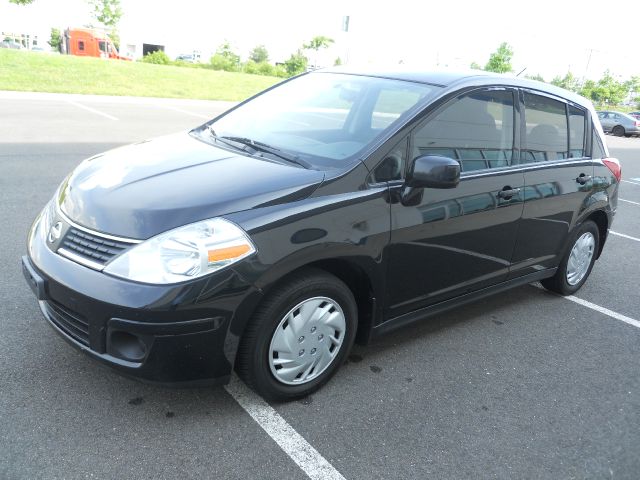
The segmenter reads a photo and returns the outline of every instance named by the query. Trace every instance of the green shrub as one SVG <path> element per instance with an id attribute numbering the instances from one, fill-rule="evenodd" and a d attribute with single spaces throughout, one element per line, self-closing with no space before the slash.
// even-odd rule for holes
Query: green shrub
<path id="1" fill-rule="evenodd" d="M 243 69 L 244 73 L 251 74 L 258 74 L 258 72 L 257 63 L 252 60 L 248 60 L 244 65 Z"/>
<path id="2" fill-rule="evenodd" d="M 292 54 L 288 60 L 284 62 L 284 67 L 288 76 L 294 76 L 304 72 L 307 67 L 308 60 L 299 49 L 296 53 Z"/>
<path id="3" fill-rule="evenodd" d="M 281 65 L 276 65 L 274 68 L 274 72 L 273 74 L 275 77 L 286 78 L 289 76 L 284 65 L 280 64 Z"/>
<path id="4" fill-rule="evenodd" d="M 258 70 L 258 74 L 268 76 L 275 76 L 275 67 L 267 62 L 260 62 L 256 64 Z"/>
<path id="5" fill-rule="evenodd" d="M 232 72 L 236 72 L 240 70 L 240 64 L 234 59 L 236 58 L 225 56 L 217 53 L 212 56 L 210 62 L 214 70 L 222 70 Z"/>
<path id="6" fill-rule="evenodd" d="M 268 76 L 276 76 L 276 67 L 275 67 L 267 62 L 254 62 L 253 60 L 249 60 L 244 64 L 243 71 L 249 74 L 254 74 Z"/>
<path id="7" fill-rule="evenodd" d="M 141 61 L 145 63 L 168 65 L 172 63 L 168 55 L 164 51 L 158 50 L 144 56 Z"/>

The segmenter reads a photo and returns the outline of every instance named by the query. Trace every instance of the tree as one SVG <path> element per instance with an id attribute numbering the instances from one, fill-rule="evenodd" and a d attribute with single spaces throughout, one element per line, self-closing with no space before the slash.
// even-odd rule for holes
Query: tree
<path id="1" fill-rule="evenodd" d="M 640 101 L 640 97 L 636 97 L 636 94 L 640 94 L 640 76 L 632 76 L 631 79 L 624 83 L 628 91 L 631 96 L 631 100 L 636 102 Z"/>
<path id="2" fill-rule="evenodd" d="M 93 17 L 100 23 L 107 27 L 116 28 L 118 23 L 122 16 L 123 12 L 120 4 L 120 0 L 89 0 L 88 3 L 93 9 Z"/>
<path id="3" fill-rule="evenodd" d="M 120 4 L 120 0 L 88 0 L 89 5 L 93 8 L 92 15 L 96 20 L 110 30 L 109 36 L 117 49 L 119 49 L 120 39 L 117 26 L 123 14 L 122 8 Z"/>
<path id="4" fill-rule="evenodd" d="M 622 103 L 629 92 L 628 84 L 617 82 L 607 69 L 602 77 L 597 82 L 593 80 L 586 80 L 579 94 L 591 99 L 595 103 L 600 104 L 617 105 Z"/>
<path id="5" fill-rule="evenodd" d="M 483 68 L 475 61 L 470 64 L 470 68 L 476 70 L 483 70 Z"/>
<path id="6" fill-rule="evenodd" d="M 62 35 L 59 29 L 55 28 L 51 28 L 50 40 L 48 42 L 52 49 L 59 51 L 61 50 L 63 40 Z"/>
<path id="7" fill-rule="evenodd" d="M 319 50 L 327 48 L 334 43 L 334 39 L 324 36 L 317 36 L 312 38 L 310 42 L 306 44 L 303 44 L 303 50 L 311 50 L 315 51 L 314 60 L 314 67 L 318 67 L 317 58 Z"/>
<path id="8" fill-rule="evenodd" d="M 240 69 L 240 56 L 234 52 L 229 42 L 225 40 L 225 42 L 218 47 L 215 54 L 211 59 L 212 68 L 216 70 L 237 71 Z"/>
<path id="9" fill-rule="evenodd" d="M 579 81 L 570 71 L 566 73 L 564 77 L 557 76 L 552 79 L 551 84 L 574 92 L 578 92 L 579 88 Z"/>
<path id="10" fill-rule="evenodd" d="M 513 56 L 513 49 L 507 42 L 503 42 L 494 53 L 491 54 L 487 63 L 483 69 L 487 71 L 499 73 L 504 73 L 511 72 L 512 70 L 511 60 Z"/>
<path id="11" fill-rule="evenodd" d="M 10 3 L 13 3 L 17 5 L 27 5 L 33 3 L 34 0 L 9 0 Z"/>
<path id="12" fill-rule="evenodd" d="M 226 59 L 232 64 L 239 65 L 240 61 L 240 56 L 234 52 L 231 45 L 229 41 L 225 40 L 223 44 L 220 45 L 216 51 L 216 54 L 221 56 Z"/>
<path id="13" fill-rule="evenodd" d="M 303 54 L 301 50 L 298 50 L 296 53 L 292 54 L 288 60 L 284 62 L 285 69 L 288 76 L 293 76 L 302 73 L 306 70 L 307 66 L 308 60 Z"/>
<path id="14" fill-rule="evenodd" d="M 267 62 L 269 58 L 268 51 L 264 45 L 259 45 L 255 47 L 252 50 L 249 55 L 249 59 L 256 63 Z"/>

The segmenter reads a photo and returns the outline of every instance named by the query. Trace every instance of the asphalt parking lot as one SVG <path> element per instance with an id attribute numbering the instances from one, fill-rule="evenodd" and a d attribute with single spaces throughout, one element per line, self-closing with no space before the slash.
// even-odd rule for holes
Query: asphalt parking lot
<path id="1" fill-rule="evenodd" d="M 45 322 L 20 270 L 28 226 L 67 173 L 82 159 L 109 148 L 193 127 L 227 108 L 228 104 L 199 101 L 165 101 L 0 93 L 0 196 L 2 208 L 0 302 L 0 479 L 153 478 L 296 479 L 313 478 L 384 479 L 467 478 L 638 479 L 640 471 L 640 138 L 607 137 L 612 155 L 620 159 L 624 170 L 618 213 L 604 251 L 586 285 L 573 300 L 554 296 L 534 286 L 525 286 L 395 332 L 366 347 L 356 346 L 348 362 L 325 388 L 302 401 L 265 406 L 236 383 L 229 389 L 220 388 L 175 390 L 151 386 L 118 376 L 69 347 Z M 325 460 L 326 471 L 313 464 L 304 471 L 299 466 L 311 449 L 310 457 Z M 259 413 L 272 412 L 266 420 Z"/>

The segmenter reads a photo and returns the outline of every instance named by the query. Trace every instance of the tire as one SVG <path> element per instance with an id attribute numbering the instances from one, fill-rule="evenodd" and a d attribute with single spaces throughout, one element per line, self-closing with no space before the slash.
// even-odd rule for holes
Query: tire
<path id="1" fill-rule="evenodd" d="M 357 308 L 355 299 L 346 284 L 336 277 L 324 271 L 316 269 L 306 269 L 294 274 L 269 294 L 254 314 L 240 342 L 236 364 L 236 370 L 240 378 L 254 390 L 268 400 L 285 401 L 304 397 L 317 390 L 332 377 L 346 358 L 354 342 L 357 325 Z"/>
<path id="2" fill-rule="evenodd" d="M 623 126 L 619 125 L 616 125 L 612 130 L 613 135 L 620 137 L 624 136 L 625 134 L 625 130 Z"/>
<path id="3" fill-rule="evenodd" d="M 547 289 L 562 295 L 571 295 L 578 291 L 586 281 L 590 274 L 596 258 L 600 243 L 598 226 L 592 221 L 588 220 L 578 226 L 573 233 L 567 250 L 561 262 L 555 275 L 552 277 L 541 281 L 542 285 Z"/>

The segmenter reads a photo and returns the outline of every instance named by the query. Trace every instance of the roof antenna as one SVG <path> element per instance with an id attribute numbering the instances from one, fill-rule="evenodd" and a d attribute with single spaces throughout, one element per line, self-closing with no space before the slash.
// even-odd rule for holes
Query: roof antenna
<path id="1" fill-rule="evenodd" d="M 528 68 L 526 67 L 522 69 L 516 76 L 517 77 L 518 77 Z"/>

